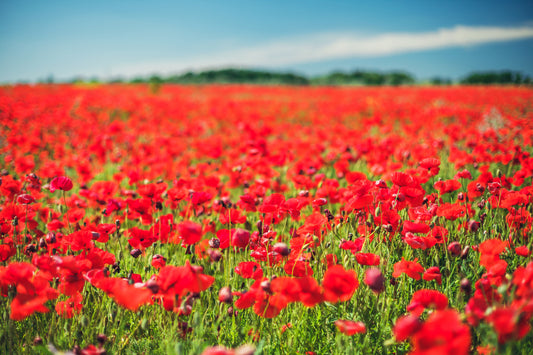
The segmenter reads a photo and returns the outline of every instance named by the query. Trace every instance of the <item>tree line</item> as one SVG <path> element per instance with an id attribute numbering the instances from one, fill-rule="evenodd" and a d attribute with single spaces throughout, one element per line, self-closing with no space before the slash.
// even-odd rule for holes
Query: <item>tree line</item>
<path id="1" fill-rule="evenodd" d="M 403 71 L 395 71 L 383 72 L 379 71 L 357 70 L 349 72 L 335 71 L 326 75 L 310 77 L 289 72 L 280 72 L 260 70 L 229 68 L 224 69 L 200 71 L 196 72 L 190 71 L 182 74 L 165 76 L 155 75 L 143 77 L 137 77 L 129 80 L 121 79 L 108 80 L 102 82 L 120 83 L 148 83 L 155 87 L 164 84 L 195 84 L 228 83 L 296 85 L 329 85 L 333 86 L 344 85 L 378 86 L 383 85 L 395 86 L 419 84 L 444 85 L 460 84 L 469 85 L 533 85 L 532 78 L 519 72 L 507 70 L 501 71 L 495 71 L 473 72 L 455 81 L 451 79 L 442 77 L 435 77 L 425 81 L 419 81 L 410 73 Z M 85 80 L 81 78 L 75 78 L 69 82 L 90 82 L 97 83 L 101 81 L 96 78 Z M 47 78 L 44 82 L 51 83 L 54 79 Z"/>

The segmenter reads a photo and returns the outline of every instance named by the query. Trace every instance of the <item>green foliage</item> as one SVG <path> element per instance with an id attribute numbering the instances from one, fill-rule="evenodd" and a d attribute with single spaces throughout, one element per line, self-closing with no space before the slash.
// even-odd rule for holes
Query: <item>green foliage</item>
<path id="1" fill-rule="evenodd" d="M 506 70 L 498 72 L 494 71 L 478 72 L 474 72 L 461 79 L 460 84 L 479 84 L 483 85 L 494 84 L 503 84 L 507 85 L 509 84 L 522 85 L 520 84 L 530 85 L 533 83 L 530 77 L 519 72 L 511 71 Z"/>
<path id="2" fill-rule="evenodd" d="M 212 70 L 197 72 L 190 72 L 180 75 L 174 75 L 163 79 L 163 82 L 177 84 L 198 84 L 221 83 L 239 83 L 262 84 L 274 84 L 297 85 L 309 85 L 309 79 L 293 73 L 281 73 L 265 71 L 227 68 L 229 69 Z"/>
<path id="3" fill-rule="evenodd" d="M 395 71 L 385 73 L 370 71 L 364 71 L 358 70 L 350 73 L 338 72 L 334 72 L 325 76 L 318 77 L 312 80 L 313 83 L 319 85 L 368 85 L 372 86 L 383 85 L 389 85 L 394 86 L 415 84 L 415 80 L 413 76 L 405 72 Z"/>

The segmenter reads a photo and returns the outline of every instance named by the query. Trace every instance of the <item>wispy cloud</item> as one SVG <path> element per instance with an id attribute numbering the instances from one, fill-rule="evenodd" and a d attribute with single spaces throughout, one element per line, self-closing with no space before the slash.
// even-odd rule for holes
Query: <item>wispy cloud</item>
<path id="1" fill-rule="evenodd" d="M 465 47 L 497 42 L 502 42 L 533 38 L 533 26 L 513 27 L 480 27 L 456 26 L 452 28 L 444 28 L 433 31 L 425 32 L 386 33 L 375 35 L 363 35 L 355 33 L 322 33 L 279 40 L 243 48 L 214 53 L 204 56 L 137 65 L 126 66 L 116 70 L 116 74 L 129 75 L 152 73 L 165 73 L 228 66 L 261 67 L 276 67 L 346 58 L 369 57 L 379 57 L 411 52 L 416 52 L 455 47 Z"/>

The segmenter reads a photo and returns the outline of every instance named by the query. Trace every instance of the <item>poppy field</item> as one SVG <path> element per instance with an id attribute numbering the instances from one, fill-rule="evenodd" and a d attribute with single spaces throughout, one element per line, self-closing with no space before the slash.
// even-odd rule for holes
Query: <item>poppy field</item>
<path id="1" fill-rule="evenodd" d="M 404 354 L 527 354 L 533 347 L 533 264 L 532 257 L 533 89 L 521 87 L 288 87 L 231 85 L 188 86 L 108 85 L 0 86 L 0 353 L 151 354 L 339 354 L 349 353 Z"/>

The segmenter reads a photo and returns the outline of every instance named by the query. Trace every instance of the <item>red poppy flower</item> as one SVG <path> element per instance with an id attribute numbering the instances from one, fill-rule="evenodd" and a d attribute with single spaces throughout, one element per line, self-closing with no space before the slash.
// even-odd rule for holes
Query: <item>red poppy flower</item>
<path id="1" fill-rule="evenodd" d="M 430 236 L 424 237 L 416 236 L 408 231 L 402 239 L 404 241 L 410 246 L 414 249 L 420 249 L 424 250 L 432 247 L 437 243 L 436 239 Z"/>
<path id="2" fill-rule="evenodd" d="M 247 247 L 250 240 L 250 236 L 251 236 L 249 231 L 243 229 L 237 228 L 238 229 L 233 229 L 231 232 L 231 245 L 240 248 L 245 248 Z"/>
<path id="3" fill-rule="evenodd" d="M 391 179 L 394 184 L 401 187 L 411 185 L 414 181 L 413 177 L 410 175 L 406 173 L 402 172 L 395 172 L 391 174 Z"/>
<path id="4" fill-rule="evenodd" d="M 394 326 L 393 331 L 395 337 L 397 341 L 402 342 L 413 335 L 421 328 L 422 324 L 421 320 L 417 316 L 411 315 L 406 315 L 398 318 Z"/>
<path id="5" fill-rule="evenodd" d="M 470 351 L 471 340 L 469 327 L 463 324 L 457 311 L 449 309 L 449 310 L 436 311 L 431 314 L 428 319 L 416 333 L 412 336 L 413 350 L 413 354 L 444 354 L 467 355 Z"/>
<path id="6" fill-rule="evenodd" d="M 402 256 L 402 260 L 394 264 L 394 268 L 393 277 L 398 278 L 404 273 L 411 278 L 416 280 L 420 280 L 421 276 L 425 269 L 417 262 L 418 258 L 413 261 L 406 261 Z"/>
<path id="7" fill-rule="evenodd" d="M 349 300 L 353 295 L 359 284 L 355 271 L 351 270 L 346 270 L 340 265 L 334 265 L 326 271 L 322 284 L 324 288 L 324 295 L 326 301 L 334 303 L 341 301 L 342 302 Z"/>
<path id="8" fill-rule="evenodd" d="M 27 205 L 32 203 L 35 202 L 35 198 L 28 194 L 22 194 L 17 197 L 17 201 L 19 204 L 23 204 Z"/>
<path id="9" fill-rule="evenodd" d="M 433 308 L 439 310 L 445 309 L 448 305 L 448 300 L 446 296 L 438 291 L 434 290 L 423 290 L 416 291 L 413 295 L 410 303 L 407 307 L 407 311 L 408 311 L 417 316 L 420 316 L 425 308 Z"/>
<path id="10" fill-rule="evenodd" d="M 358 264 L 363 265 L 369 265 L 376 266 L 380 264 L 380 258 L 378 255 L 371 253 L 355 253 L 355 257 Z"/>
<path id="11" fill-rule="evenodd" d="M 524 257 L 528 257 L 531 253 L 528 248 L 527 246 L 518 246 L 520 247 L 516 247 L 515 250 L 516 254 Z"/>
<path id="12" fill-rule="evenodd" d="M 240 275 L 244 278 L 250 278 L 256 280 L 257 280 L 263 277 L 263 271 L 261 267 L 258 263 L 254 262 L 240 262 L 238 266 L 235 267 L 235 272 Z"/>
<path id="13" fill-rule="evenodd" d="M 456 180 L 452 179 L 453 180 L 447 180 L 437 181 L 434 185 L 435 189 L 438 190 L 440 195 L 443 195 L 457 190 L 461 188 L 462 186 L 460 182 Z"/>
<path id="14" fill-rule="evenodd" d="M 402 230 L 404 234 L 408 232 L 413 233 L 428 233 L 430 230 L 430 226 L 424 223 L 415 223 L 408 221 L 403 222 L 403 226 Z"/>
<path id="15" fill-rule="evenodd" d="M 285 296 L 288 302 L 300 302 L 308 307 L 312 307 L 323 301 L 323 289 L 320 287 L 315 279 L 311 277 L 303 277 L 299 278 L 289 277 L 278 277 L 271 281 L 270 287 L 272 292 L 281 294 Z"/>
<path id="16" fill-rule="evenodd" d="M 144 287 L 140 288 L 130 285 L 126 279 L 118 278 L 104 278 L 98 282 L 98 288 L 101 288 L 121 306 L 132 311 L 136 311 L 141 306 L 152 302 L 152 291 Z"/>
<path id="17" fill-rule="evenodd" d="M 441 163 L 439 159 L 433 158 L 428 158 L 421 160 L 419 164 L 420 166 L 421 167 L 428 170 L 432 176 L 437 175 L 439 174 L 440 169 L 439 167 Z"/>
<path id="18" fill-rule="evenodd" d="M 335 324 L 337 328 L 341 333 L 351 336 L 360 333 L 366 333 L 366 328 L 363 322 L 357 322 L 349 320 L 336 320 Z"/>
<path id="19" fill-rule="evenodd" d="M 446 218 L 446 219 L 454 221 L 458 218 L 463 217 L 466 213 L 466 209 L 463 205 L 457 204 L 446 203 L 441 205 L 440 205 L 437 210 L 437 216 Z"/>
<path id="20" fill-rule="evenodd" d="M 429 268 L 424 272 L 423 276 L 423 280 L 428 281 L 435 280 L 440 286 L 442 282 L 442 277 L 439 268 L 434 266 Z"/>
<path id="21" fill-rule="evenodd" d="M 518 340 L 524 337 L 531 329 L 527 316 L 522 315 L 519 310 L 512 308 L 497 308 L 487 318 L 488 322 L 494 327 L 498 335 L 498 341 L 502 344 L 512 340 Z"/>
<path id="22" fill-rule="evenodd" d="M 186 221 L 178 224 L 177 228 L 180 239 L 182 240 L 184 244 L 189 245 L 196 243 L 200 241 L 202 237 L 202 226 L 196 223 L 190 221 Z"/>
<path id="23" fill-rule="evenodd" d="M 73 188 L 73 184 L 71 179 L 65 176 L 61 176 L 54 178 L 50 183 L 50 191 L 53 192 L 57 190 L 68 191 L 69 191 Z"/>
<path id="24" fill-rule="evenodd" d="M 151 264 L 155 269 L 159 269 L 165 266 L 166 264 L 166 259 L 164 256 L 157 254 L 155 255 L 154 255 L 152 259 Z"/>
<path id="25" fill-rule="evenodd" d="M 81 294 L 77 293 L 65 301 L 60 301 L 56 303 L 55 309 L 58 315 L 59 315 L 63 318 L 70 319 L 76 314 L 80 313 L 83 307 L 82 300 L 83 302 L 83 298 Z"/>
<path id="26" fill-rule="evenodd" d="M 306 261 L 289 259 L 285 264 L 284 267 L 285 272 L 289 275 L 294 275 L 292 276 L 299 277 L 312 276 L 314 272 L 310 265 L 310 263 Z"/>

